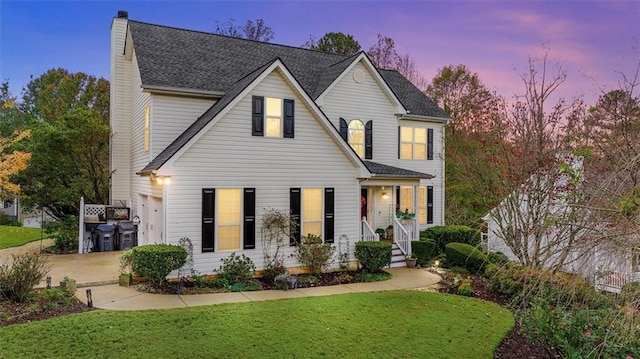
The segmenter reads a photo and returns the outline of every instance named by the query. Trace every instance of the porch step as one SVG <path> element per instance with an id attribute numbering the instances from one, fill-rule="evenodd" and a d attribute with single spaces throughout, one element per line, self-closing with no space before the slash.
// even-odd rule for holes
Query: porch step
<path id="1" fill-rule="evenodd" d="M 391 263 L 390 268 L 393 268 L 406 267 L 406 262 L 405 257 L 401 250 L 400 249 L 395 243 L 392 243 L 392 259 Z"/>

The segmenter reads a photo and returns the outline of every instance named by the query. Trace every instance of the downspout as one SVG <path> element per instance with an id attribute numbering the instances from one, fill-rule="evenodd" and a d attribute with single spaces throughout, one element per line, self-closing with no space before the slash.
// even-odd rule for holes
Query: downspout
<path id="1" fill-rule="evenodd" d="M 446 173 L 446 169 L 445 160 L 446 162 L 445 141 L 446 141 L 445 134 L 446 133 L 445 128 L 447 124 L 441 127 L 442 151 L 443 156 L 442 157 L 442 165 L 441 188 L 442 197 L 441 212 L 441 222 L 443 226 L 446 225 L 445 220 L 445 186 L 446 178 L 445 180 Z"/>

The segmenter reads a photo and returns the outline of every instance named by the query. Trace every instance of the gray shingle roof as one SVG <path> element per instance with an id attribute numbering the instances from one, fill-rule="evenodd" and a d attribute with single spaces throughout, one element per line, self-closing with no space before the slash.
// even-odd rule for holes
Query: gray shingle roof
<path id="1" fill-rule="evenodd" d="M 409 170 L 387 165 L 381 164 L 376 162 L 368 161 L 364 160 L 363 162 L 367 168 L 374 176 L 381 177 L 391 177 L 395 178 L 399 177 L 406 178 L 413 178 L 428 179 L 433 178 L 436 176 L 428 174 Z"/>
<path id="2" fill-rule="evenodd" d="M 350 63 L 350 58 L 340 55 L 287 46 L 235 38 L 219 35 L 150 24 L 129 20 L 129 29 L 132 36 L 143 86 L 154 86 L 226 93 L 243 77 L 276 58 L 280 58 L 307 93 L 313 98 L 317 98 Z M 380 74 L 405 107 L 413 115 L 446 118 L 450 118 L 436 104 L 397 72 L 381 69 Z"/>

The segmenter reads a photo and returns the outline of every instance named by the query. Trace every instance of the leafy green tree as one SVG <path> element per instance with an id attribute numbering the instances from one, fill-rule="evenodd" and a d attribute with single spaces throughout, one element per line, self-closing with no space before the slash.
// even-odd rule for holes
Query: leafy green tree
<path id="1" fill-rule="evenodd" d="M 40 122 L 34 125 L 27 148 L 33 154 L 27 168 L 15 176 L 15 180 L 21 187 L 24 195 L 23 204 L 27 207 L 39 206 L 48 208 L 50 214 L 57 218 L 62 218 L 68 215 L 77 215 L 79 199 L 82 195 L 88 203 L 108 203 L 109 169 L 109 124 L 93 111 L 86 109 L 75 109 L 58 118 L 56 123 Z"/>
<path id="2" fill-rule="evenodd" d="M 73 73 L 61 68 L 49 70 L 44 74 L 28 83 L 22 100 L 21 110 L 36 120 L 49 122 L 53 123 L 68 111 L 74 109 L 85 108 L 93 111 L 108 123 L 109 115 L 109 82 L 104 79 L 85 74 L 81 72 Z"/>
<path id="3" fill-rule="evenodd" d="M 464 64 L 440 68 L 437 75 L 427 87 L 426 94 L 430 97 L 452 117 L 452 123 L 446 126 L 445 157 L 446 187 L 445 193 L 447 206 L 445 215 L 447 223 L 465 225 L 477 228 L 482 224 L 481 217 L 497 204 L 505 193 L 496 187 L 503 170 L 503 151 L 510 146 L 505 141 L 505 125 L 501 122 L 500 99 L 489 91 L 479 78 L 478 74 L 471 72 Z"/>
<path id="4" fill-rule="evenodd" d="M 87 202 L 100 203 L 108 203 L 109 169 L 109 81 L 81 73 L 71 73 L 63 69 L 51 69 L 27 85 L 22 102 L 19 106 L 20 112 L 29 118 L 31 137 L 22 141 L 22 150 L 32 154 L 26 169 L 11 177 L 12 182 L 19 185 L 24 196 L 22 202 L 25 207 L 45 207 L 53 217 L 60 218 L 78 214 L 78 202 L 82 195 Z"/>
<path id="5" fill-rule="evenodd" d="M 354 39 L 352 35 L 346 34 L 339 32 L 328 32 L 316 42 L 312 36 L 302 47 L 320 51 L 350 56 L 357 54 L 362 50 L 357 40 Z"/>

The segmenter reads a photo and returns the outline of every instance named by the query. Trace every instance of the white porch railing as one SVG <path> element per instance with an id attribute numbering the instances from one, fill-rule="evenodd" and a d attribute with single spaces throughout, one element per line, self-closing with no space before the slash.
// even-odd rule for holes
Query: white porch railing
<path id="1" fill-rule="evenodd" d="M 624 285 L 630 282 L 636 281 L 640 281 L 640 272 L 611 272 L 611 273 L 602 277 L 595 279 L 595 288 L 598 290 L 611 292 L 619 294 L 621 290 Z"/>
<path id="2" fill-rule="evenodd" d="M 415 219 L 405 220 L 399 220 L 396 218 L 394 218 L 394 241 L 400 249 L 405 256 L 411 255 L 411 241 L 418 239 L 419 235 L 417 224 L 417 222 Z"/>
<path id="3" fill-rule="evenodd" d="M 369 224 L 366 219 L 366 217 L 362 217 L 362 232 L 361 230 L 362 236 L 362 241 L 379 241 L 379 234 L 374 231 Z"/>

